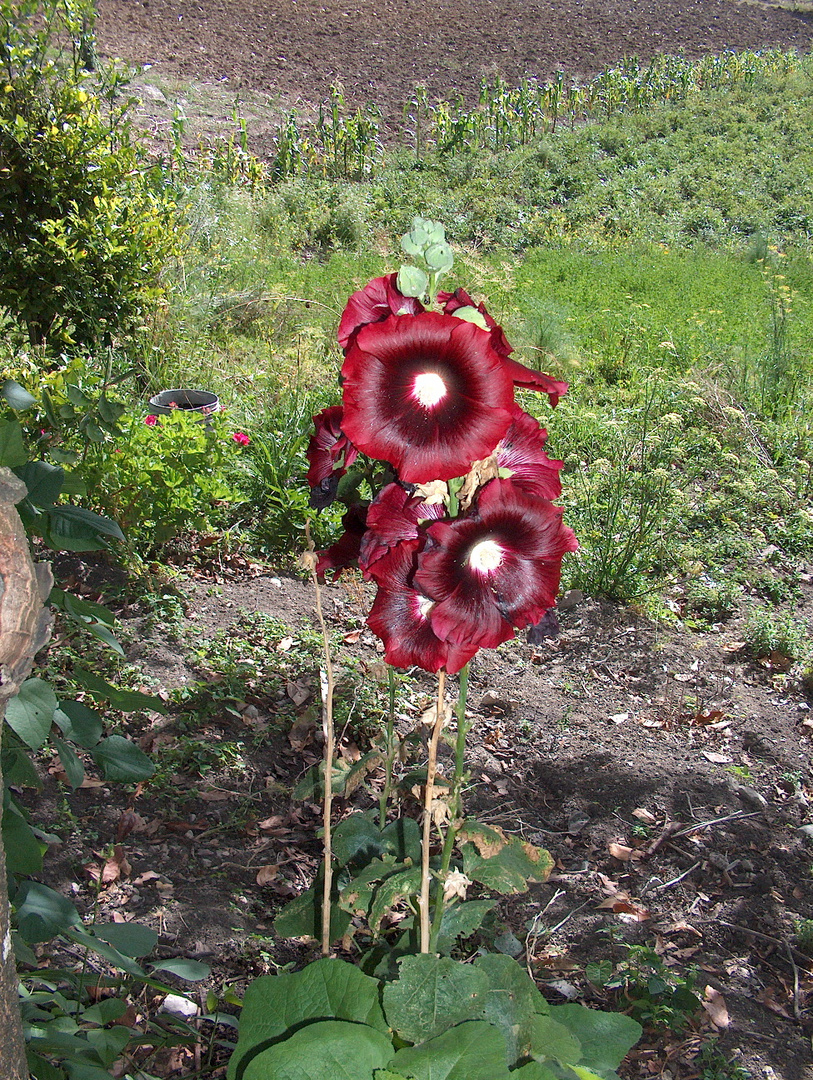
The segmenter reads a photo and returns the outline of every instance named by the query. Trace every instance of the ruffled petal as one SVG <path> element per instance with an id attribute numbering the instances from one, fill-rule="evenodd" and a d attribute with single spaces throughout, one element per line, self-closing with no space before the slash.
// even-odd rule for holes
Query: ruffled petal
<path id="1" fill-rule="evenodd" d="M 547 432 L 536 419 L 515 405 L 513 411 L 511 425 L 495 450 L 498 468 L 510 471 L 509 478 L 526 492 L 536 497 L 549 500 L 557 498 L 561 493 L 560 471 L 563 465 L 562 461 L 549 458 L 543 448 L 547 439 Z"/>
<path id="2" fill-rule="evenodd" d="M 397 274 L 392 274 L 373 279 L 362 289 L 352 294 L 348 301 L 340 321 L 337 335 L 340 346 L 346 350 L 356 332 L 363 326 L 384 320 L 392 315 L 405 314 L 416 314 L 424 310 L 423 305 L 415 298 L 405 296 L 397 289 Z"/>

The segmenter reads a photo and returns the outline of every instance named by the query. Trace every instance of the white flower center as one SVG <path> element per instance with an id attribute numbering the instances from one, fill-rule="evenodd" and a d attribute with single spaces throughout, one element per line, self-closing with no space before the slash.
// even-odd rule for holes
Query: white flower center
<path id="1" fill-rule="evenodd" d="M 438 404 L 447 393 L 447 388 L 441 376 L 433 372 L 425 372 L 417 375 L 414 381 L 413 392 L 419 403 L 425 408 L 431 408 Z"/>
<path id="2" fill-rule="evenodd" d="M 428 618 L 429 613 L 434 605 L 434 601 L 427 597 L 420 594 L 417 599 L 417 608 L 419 616 L 423 619 Z"/>
<path id="3" fill-rule="evenodd" d="M 504 554 L 503 550 L 499 544 L 493 540 L 489 539 L 476 544 L 469 554 L 469 565 L 476 571 L 483 573 L 488 573 L 497 569 L 502 563 Z"/>

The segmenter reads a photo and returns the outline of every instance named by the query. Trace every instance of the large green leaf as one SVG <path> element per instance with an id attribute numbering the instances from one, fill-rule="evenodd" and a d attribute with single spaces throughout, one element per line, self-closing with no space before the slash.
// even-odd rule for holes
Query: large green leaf
<path id="1" fill-rule="evenodd" d="M 85 777 L 84 767 L 81 761 L 71 747 L 65 742 L 54 735 L 51 740 L 58 753 L 62 765 L 69 784 L 74 788 L 78 788 L 82 783 Z"/>
<path id="2" fill-rule="evenodd" d="M 144 709 L 150 709 L 164 714 L 169 707 L 160 698 L 137 691 L 127 690 L 116 687 L 97 675 L 81 667 L 75 667 L 73 671 L 74 676 L 81 685 L 88 689 L 94 698 L 108 701 L 112 707 L 124 712 L 129 712 Z"/>
<path id="3" fill-rule="evenodd" d="M 488 954 L 477 958 L 474 962 L 474 967 L 486 975 L 489 988 L 484 1000 L 479 1018 L 490 1022 L 501 1031 L 505 1039 L 508 1065 L 514 1065 L 520 1059 L 529 1055 L 533 1040 L 535 1016 L 549 1012 L 547 1002 L 523 967 L 508 956 L 496 954 Z"/>
<path id="4" fill-rule="evenodd" d="M 24 743 L 34 750 L 38 750 L 46 742 L 58 704 L 55 693 L 50 685 L 42 680 L 34 678 L 24 681 L 18 694 L 8 701 L 6 709 L 6 721 Z"/>
<path id="5" fill-rule="evenodd" d="M 448 953 L 453 949 L 458 939 L 464 939 L 472 935 L 481 925 L 485 916 L 495 905 L 495 900 L 472 900 L 447 905 L 444 909 L 437 941 L 437 950 L 442 953 Z"/>
<path id="6" fill-rule="evenodd" d="M 25 411 L 36 403 L 36 399 L 19 383 L 15 380 L 9 378 L 4 380 L 0 386 L 0 396 L 7 402 L 10 407 L 16 411 Z"/>
<path id="7" fill-rule="evenodd" d="M 319 940 L 322 934 L 321 914 L 322 906 L 322 887 L 318 883 L 316 887 L 310 888 L 289 902 L 274 920 L 274 930 L 279 936 L 292 938 L 307 937 Z M 334 904 L 331 909 L 330 926 L 330 941 L 336 941 L 346 933 L 351 923 L 351 915 Z"/>
<path id="8" fill-rule="evenodd" d="M 109 519 L 86 509 L 69 505 L 50 506 L 46 511 L 47 523 L 42 530 L 43 539 L 52 549 L 78 552 L 104 549 L 108 546 L 107 539 L 124 540 L 124 536 L 119 526 Z"/>
<path id="9" fill-rule="evenodd" d="M 59 703 L 59 707 L 54 715 L 54 721 L 62 731 L 65 737 L 85 748 L 89 749 L 98 743 L 103 733 L 104 727 L 103 722 L 98 713 L 78 701 L 65 701 Z"/>
<path id="10" fill-rule="evenodd" d="M 239 1080 L 250 1057 L 291 1028 L 310 1020 L 343 1020 L 365 1025 L 385 1034 L 388 1030 L 379 1002 L 379 982 L 365 975 L 353 965 L 338 959 L 322 959 L 295 973 L 260 977 L 250 984 L 246 992 L 240 1020 L 238 1045 L 229 1063 L 228 1080 Z"/>
<path id="11" fill-rule="evenodd" d="M 421 886 L 421 867 L 415 867 L 392 875 L 383 880 L 376 890 L 374 900 L 370 908 L 369 917 L 369 925 L 373 934 L 378 934 L 383 919 L 393 908 L 397 904 L 405 900 L 412 895 L 418 894 Z"/>
<path id="12" fill-rule="evenodd" d="M 470 1021 L 451 1028 L 434 1038 L 417 1046 L 405 1048 L 397 1052 L 389 1067 L 414 1080 L 510 1080 L 511 1076 L 505 1063 L 505 1044 L 500 1032 L 490 1024 L 480 1021 Z"/>
<path id="13" fill-rule="evenodd" d="M 19 467 L 25 464 L 28 456 L 22 439 L 22 428 L 17 420 L 7 420 L 0 418 L 0 466 L 12 468 Z"/>
<path id="14" fill-rule="evenodd" d="M 78 928 L 71 928 L 63 932 L 65 936 L 76 943 L 84 946 L 102 956 L 115 967 L 127 973 L 143 979 L 147 977 L 146 973 L 134 959 L 121 952 L 114 946 L 109 944 L 100 937 L 96 937 L 93 933 L 87 933 Z"/>
<path id="15" fill-rule="evenodd" d="M 71 927 L 81 925 L 80 917 L 74 905 L 60 894 L 40 883 L 28 880 L 23 883 L 14 898 L 14 906 L 16 910 L 18 929 L 25 942 L 32 944 L 44 941 L 64 932 Z"/>
<path id="16" fill-rule="evenodd" d="M 400 963 L 398 980 L 385 986 L 383 994 L 383 1006 L 388 1023 L 405 1042 L 416 1043 L 433 1038 L 451 1026 L 480 1015 L 489 990 L 488 979 L 485 973 L 471 966 L 429 954 L 405 957 Z"/>
<path id="17" fill-rule="evenodd" d="M 366 1025 L 333 1020 L 327 1020 L 304 1026 L 290 1037 L 266 1049 L 249 1062 L 244 1073 L 244 1080 L 371 1080 L 373 1070 L 386 1066 L 392 1058 L 393 1048 L 388 1036 Z"/>
<path id="18" fill-rule="evenodd" d="M 33 788 L 40 791 L 43 785 L 27 751 L 20 745 L 8 746 L 4 743 L 14 737 L 9 734 L 4 740 L 2 751 L 2 772 L 4 783 L 9 786 Z"/>
<path id="19" fill-rule="evenodd" d="M 589 1009 L 577 1004 L 566 1004 L 550 1008 L 550 1016 L 571 1031 L 581 1043 L 582 1053 L 578 1063 L 600 1074 L 611 1073 L 616 1070 L 626 1055 L 643 1034 L 641 1025 L 625 1014 Z"/>
<path id="20" fill-rule="evenodd" d="M 5 849 L 7 870 L 11 874 L 20 876 L 38 874 L 42 871 L 44 853 L 47 845 L 40 842 L 24 817 L 17 811 L 6 805 L 2 818 L 2 832 Z"/>
<path id="21" fill-rule="evenodd" d="M 463 869 L 467 876 L 493 890 L 503 894 L 521 893 L 527 890 L 528 882 L 545 882 L 554 864 L 546 849 L 538 848 L 515 837 L 506 837 L 502 831 L 473 821 L 467 821 L 457 834 L 457 842 L 463 852 Z"/>
<path id="22" fill-rule="evenodd" d="M 511 1080 L 561 1080 L 561 1076 L 558 1070 L 554 1072 L 545 1064 L 541 1062 L 532 1061 L 515 1070 L 510 1073 Z"/>
<path id="23" fill-rule="evenodd" d="M 90 749 L 90 753 L 97 765 L 102 769 L 105 779 L 120 782 L 139 782 L 153 775 L 155 767 L 149 757 L 134 743 L 122 736 L 112 735 L 102 740 Z"/>
<path id="24" fill-rule="evenodd" d="M 147 956 L 157 944 L 158 934 L 150 928 L 136 923 L 115 923 L 103 924 L 95 923 L 93 929 L 95 936 L 107 942 L 126 955 L 133 958 Z"/>
<path id="25" fill-rule="evenodd" d="M 210 965 L 187 958 L 179 957 L 161 961 L 152 965 L 152 972 L 164 971 L 169 972 L 187 981 L 196 982 L 208 978 L 211 973 Z"/>
<path id="26" fill-rule="evenodd" d="M 572 1065 L 580 1062 L 582 1058 L 582 1049 L 580 1041 L 567 1027 L 553 1019 L 551 1015 L 535 1015 L 531 1021 L 531 1054 L 535 1059 L 550 1060 Z"/>
<path id="27" fill-rule="evenodd" d="M 59 466 L 55 466 L 43 461 L 31 461 L 14 470 L 15 474 L 26 484 L 28 498 L 33 505 L 39 507 L 51 507 L 62 492 L 64 477 L 64 470 Z"/>

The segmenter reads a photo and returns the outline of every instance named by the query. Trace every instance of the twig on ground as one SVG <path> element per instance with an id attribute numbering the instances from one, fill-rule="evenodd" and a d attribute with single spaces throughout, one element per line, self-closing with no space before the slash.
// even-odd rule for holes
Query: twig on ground
<path id="1" fill-rule="evenodd" d="M 731 820 L 739 820 L 756 816 L 762 816 L 763 810 L 750 812 L 737 811 L 731 814 L 727 815 L 688 826 L 676 832 L 672 833 L 673 838 L 678 838 L 702 829 Z"/>
<path id="2" fill-rule="evenodd" d="M 687 877 L 696 869 L 701 866 L 701 861 L 697 861 L 685 871 L 676 877 L 659 885 L 653 887 L 653 891 L 659 891 L 668 888 L 681 882 Z"/>
<path id="3" fill-rule="evenodd" d="M 805 962 L 810 963 L 811 957 L 797 949 L 785 940 L 757 931 L 749 927 L 738 924 L 731 923 L 725 920 L 719 920 L 719 924 L 741 932 L 742 933 L 770 943 L 785 949 L 787 949 L 789 956 L 791 952 Z"/>
<path id="4" fill-rule="evenodd" d="M 800 989 L 799 969 L 793 957 L 792 948 L 788 942 L 784 942 L 789 962 L 792 968 L 794 980 L 793 997 L 794 1016 L 797 1020 L 801 1020 Z"/>

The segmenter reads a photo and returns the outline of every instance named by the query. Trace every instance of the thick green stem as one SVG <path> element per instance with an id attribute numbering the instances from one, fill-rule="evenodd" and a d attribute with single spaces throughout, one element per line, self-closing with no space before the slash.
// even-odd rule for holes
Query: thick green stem
<path id="1" fill-rule="evenodd" d="M 423 817 L 421 890 L 419 903 L 420 917 L 420 953 L 428 953 L 430 948 L 430 920 L 429 916 L 430 882 L 430 856 L 432 812 L 434 797 L 434 783 L 437 767 L 437 750 L 444 717 L 445 669 L 441 669 L 438 674 L 438 690 L 435 722 L 430 740 L 429 746 Z"/>
<path id="2" fill-rule="evenodd" d="M 379 829 L 383 830 L 386 823 L 387 806 L 392 788 L 392 782 L 394 758 L 395 704 L 396 696 L 395 675 L 393 667 L 388 664 L 388 691 L 389 689 L 385 753 L 385 783 L 379 798 Z"/>
<path id="3" fill-rule="evenodd" d="M 441 926 L 444 910 L 444 884 L 449 868 L 459 825 L 462 815 L 462 789 L 464 780 L 465 752 L 465 745 L 468 728 L 465 717 L 468 685 L 469 663 L 460 670 L 459 681 L 459 691 L 456 710 L 457 734 L 455 749 L 455 764 L 449 809 L 450 819 L 445 836 L 435 900 L 435 906 L 431 929 L 429 950 L 434 953 Z"/>

